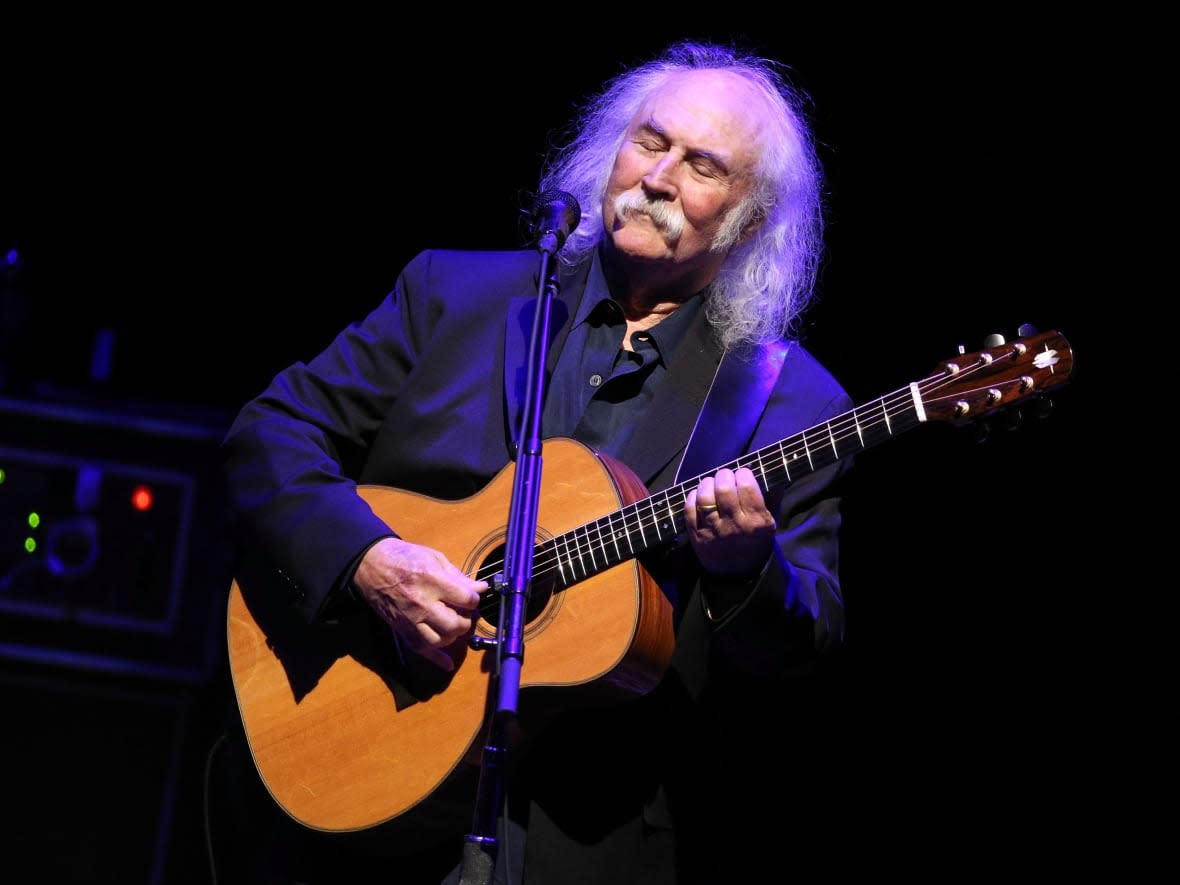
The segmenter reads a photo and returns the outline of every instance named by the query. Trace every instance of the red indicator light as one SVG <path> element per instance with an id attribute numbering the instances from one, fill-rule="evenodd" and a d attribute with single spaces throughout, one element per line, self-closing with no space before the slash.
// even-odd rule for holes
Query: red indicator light
<path id="1" fill-rule="evenodd" d="M 151 509 L 154 501 L 154 497 L 151 489 L 149 486 L 141 484 L 136 486 L 133 491 L 131 497 L 131 504 L 134 509 L 141 512 L 145 512 Z"/>

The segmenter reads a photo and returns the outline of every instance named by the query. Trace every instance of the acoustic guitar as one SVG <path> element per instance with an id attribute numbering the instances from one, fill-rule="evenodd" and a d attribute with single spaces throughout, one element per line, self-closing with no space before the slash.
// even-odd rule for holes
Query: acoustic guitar
<path id="1" fill-rule="evenodd" d="M 236 700 L 254 762 L 269 793 L 290 816 L 307 827 L 333 833 L 363 830 L 407 817 L 461 773 L 479 765 L 479 744 L 491 707 L 496 652 L 466 643 L 452 650 L 458 666 L 449 674 L 411 654 L 402 655 L 391 630 L 363 605 L 315 625 L 305 625 L 274 586 L 275 570 L 242 564 L 230 588 L 227 623 L 229 663 Z M 700 476 L 651 495 L 625 466 L 568 439 L 546 440 L 520 686 L 523 692 L 537 687 L 603 689 L 614 696 L 633 697 L 653 689 L 670 660 L 673 643 L 671 606 L 638 558 L 647 550 L 683 540 L 685 500 Z M 774 489 L 931 421 L 963 425 L 1043 394 L 1067 381 L 1074 365 L 1071 347 L 1061 334 L 1050 330 L 942 362 L 926 377 L 719 467 L 749 467 L 765 489 Z M 511 463 L 474 497 L 446 502 L 384 486 L 362 486 L 357 491 L 404 539 L 439 550 L 471 576 L 489 580 L 501 571 L 513 477 Z M 500 595 L 487 592 L 475 634 L 488 639 L 496 635 Z"/>

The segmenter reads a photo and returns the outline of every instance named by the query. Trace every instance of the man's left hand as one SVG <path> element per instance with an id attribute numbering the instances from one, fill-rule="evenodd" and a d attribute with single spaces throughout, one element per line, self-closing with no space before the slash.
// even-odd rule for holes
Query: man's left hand
<path id="1" fill-rule="evenodd" d="M 715 577 L 743 577 L 755 574 L 761 570 L 772 552 L 776 528 L 775 518 L 767 506 L 760 486 L 749 468 L 742 467 L 735 471 L 724 467 L 712 476 L 706 477 L 687 495 L 685 516 L 693 549 L 706 572 Z"/>

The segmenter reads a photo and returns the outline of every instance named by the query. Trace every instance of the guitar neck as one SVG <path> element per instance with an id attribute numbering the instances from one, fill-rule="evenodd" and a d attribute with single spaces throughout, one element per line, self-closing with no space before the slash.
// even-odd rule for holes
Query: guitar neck
<path id="1" fill-rule="evenodd" d="M 1072 351 L 1064 336 L 1051 330 L 943 362 L 929 376 L 714 469 L 748 467 L 765 490 L 784 486 L 932 420 L 962 425 L 1066 383 L 1072 371 Z M 686 497 L 701 481 L 699 475 L 547 541 L 535 550 L 537 569 L 562 586 L 568 586 L 683 535 Z"/>

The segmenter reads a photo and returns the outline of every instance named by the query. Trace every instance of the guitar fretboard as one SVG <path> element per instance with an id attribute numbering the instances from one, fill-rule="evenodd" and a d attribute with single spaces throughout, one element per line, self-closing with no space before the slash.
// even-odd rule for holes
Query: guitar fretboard
<path id="1" fill-rule="evenodd" d="M 540 544 L 535 551 L 534 576 L 550 578 L 560 587 L 567 587 L 662 544 L 676 542 L 685 530 L 684 514 L 687 496 L 703 477 L 697 476 Z M 922 420 L 916 384 L 859 406 L 799 433 L 759 449 L 712 470 L 750 468 L 764 489 L 781 487 L 919 425 Z"/>

